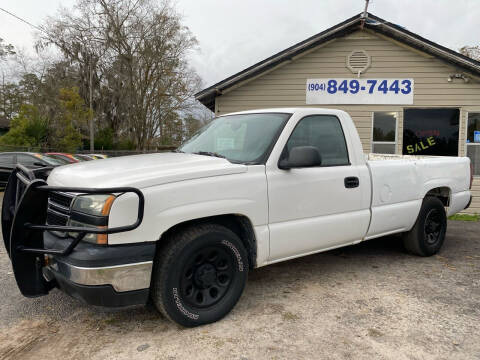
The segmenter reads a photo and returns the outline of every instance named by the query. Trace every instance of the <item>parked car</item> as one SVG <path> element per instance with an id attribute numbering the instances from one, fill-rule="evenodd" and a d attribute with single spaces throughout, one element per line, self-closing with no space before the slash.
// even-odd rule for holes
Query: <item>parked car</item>
<path id="1" fill-rule="evenodd" d="M 52 166 L 54 167 L 67 164 L 68 162 L 65 160 L 57 159 L 44 154 L 39 153 L 23 152 L 5 152 L 0 154 L 0 187 L 5 187 L 7 183 L 9 177 L 12 171 L 15 167 L 17 163 L 24 165 L 29 168 L 36 168 L 48 166 Z"/>
<path id="2" fill-rule="evenodd" d="M 96 159 L 91 156 L 86 154 L 75 154 L 75 157 L 77 157 L 82 160 L 85 161 L 89 161 L 94 160 Z"/>
<path id="3" fill-rule="evenodd" d="M 108 158 L 108 156 L 104 154 L 88 154 L 91 156 L 97 159 L 104 159 Z"/>
<path id="4" fill-rule="evenodd" d="M 76 163 L 85 160 L 83 160 L 76 156 L 68 153 L 49 152 L 45 154 L 51 157 L 59 159 L 64 160 L 70 163 Z"/>
<path id="5" fill-rule="evenodd" d="M 94 305 L 115 306 L 146 303 L 150 298 L 165 317 L 185 326 L 195 326 L 219 320 L 233 308 L 241 296 L 251 269 L 396 233 L 402 233 L 406 250 L 421 256 L 430 256 L 437 253 L 444 242 L 448 216 L 467 208 L 471 199 L 472 171 L 468 157 L 365 156 L 358 133 L 350 116 L 340 110 L 308 108 L 281 109 L 248 111 L 222 116 L 214 120 L 175 152 L 128 156 L 55 168 L 46 181 L 26 181 L 26 191 L 13 176 L 6 189 L 2 211 L 2 227 L 4 236 L 19 289 L 26 296 L 46 295 L 53 286 Z"/>

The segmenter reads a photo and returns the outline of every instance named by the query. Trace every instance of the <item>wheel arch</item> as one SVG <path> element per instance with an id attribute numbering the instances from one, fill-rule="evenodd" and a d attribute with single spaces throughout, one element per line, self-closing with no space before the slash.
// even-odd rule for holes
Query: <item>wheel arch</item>
<path id="1" fill-rule="evenodd" d="M 162 246 L 166 243 L 166 239 L 171 234 L 184 228 L 200 224 L 212 223 L 224 226 L 234 232 L 240 238 L 248 254 L 249 266 L 250 270 L 256 267 L 257 257 L 257 242 L 253 226 L 249 218 L 242 214 L 225 214 L 209 216 L 187 220 L 176 224 L 172 226 L 162 233 L 157 243 L 157 251 L 161 251 Z"/>
<path id="2" fill-rule="evenodd" d="M 450 187 L 446 186 L 439 186 L 437 187 L 433 187 L 427 190 L 424 195 L 423 198 L 430 197 L 435 197 L 439 199 L 445 207 L 448 207 L 450 203 L 451 194 L 452 192 Z"/>

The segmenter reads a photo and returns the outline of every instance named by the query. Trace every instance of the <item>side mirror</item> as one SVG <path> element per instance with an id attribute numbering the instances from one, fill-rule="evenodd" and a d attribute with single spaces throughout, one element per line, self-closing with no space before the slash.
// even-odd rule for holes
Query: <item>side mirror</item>
<path id="1" fill-rule="evenodd" d="M 34 162 L 33 165 L 36 166 L 42 167 L 46 166 L 44 163 L 40 162 Z"/>
<path id="2" fill-rule="evenodd" d="M 311 167 L 316 166 L 320 166 L 322 162 L 321 160 L 321 156 L 317 148 L 313 146 L 298 146 L 294 147 L 290 150 L 288 158 L 280 160 L 278 166 L 280 169 L 287 170 L 293 168 Z"/>

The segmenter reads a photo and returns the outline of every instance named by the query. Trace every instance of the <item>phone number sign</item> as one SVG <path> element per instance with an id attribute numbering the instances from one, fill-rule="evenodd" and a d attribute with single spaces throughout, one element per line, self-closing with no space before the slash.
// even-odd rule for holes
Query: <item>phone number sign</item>
<path id="1" fill-rule="evenodd" d="M 306 104 L 400 104 L 409 105 L 413 104 L 414 84 L 414 79 L 365 79 L 328 78 L 324 79 L 307 79 L 306 90 Z"/>

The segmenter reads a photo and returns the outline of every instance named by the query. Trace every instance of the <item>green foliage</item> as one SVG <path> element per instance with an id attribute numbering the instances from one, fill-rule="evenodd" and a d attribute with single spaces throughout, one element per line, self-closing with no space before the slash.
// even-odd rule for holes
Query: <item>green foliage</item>
<path id="1" fill-rule="evenodd" d="M 86 127 L 92 118 L 92 114 L 85 104 L 78 92 L 78 88 L 74 87 L 70 88 L 61 88 L 58 97 L 59 107 L 58 112 L 51 123 L 51 132 L 53 136 L 50 142 L 57 151 L 70 152 L 76 152 L 82 145 L 82 138 L 81 129 Z"/>
<path id="2" fill-rule="evenodd" d="M 99 130 L 95 135 L 95 144 L 94 144 L 96 149 L 107 150 L 112 150 L 114 146 L 114 133 L 113 129 L 109 127 L 105 127 L 105 128 Z"/>
<path id="3" fill-rule="evenodd" d="M 136 148 L 135 142 L 130 139 L 126 138 L 122 139 L 121 139 L 114 144 L 114 150 L 135 150 Z"/>
<path id="4" fill-rule="evenodd" d="M 82 130 L 86 128 L 88 123 L 92 117 L 91 113 L 80 96 L 76 87 L 69 88 L 61 88 L 56 96 L 50 99 L 50 106 L 47 107 L 39 105 L 25 104 L 21 105 L 19 112 L 10 122 L 10 130 L 0 138 L 0 145 L 4 145 L 5 148 L 22 147 L 27 147 L 33 150 L 38 150 L 41 148 L 53 148 L 58 151 L 70 152 L 74 152 L 81 148 L 82 142 Z"/>
<path id="5" fill-rule="evenodd" d="M 478 214 L 457 214 L 453 215 L 448 218 L 449 220 L 462 221 L 471 221 L 475 222 L 480 221 L 480 215 Z"/>
<path id="6" fill-rule="evenodd" d="M 25 104 L 21 106 L 19 113 L 11 122 L 10 130 L 0 138 L 0 144 L 3 145 L 28 147 L 33 149 L 37 149 L 45 145 L 48 134 L 48 127 L 46 118 L 42 116 L 36 106 Z"/>

